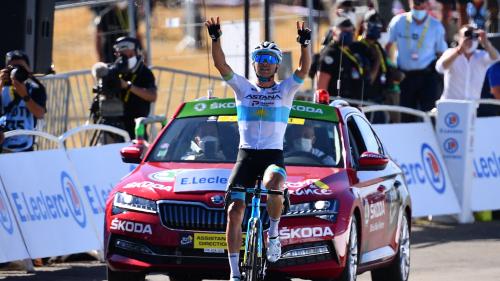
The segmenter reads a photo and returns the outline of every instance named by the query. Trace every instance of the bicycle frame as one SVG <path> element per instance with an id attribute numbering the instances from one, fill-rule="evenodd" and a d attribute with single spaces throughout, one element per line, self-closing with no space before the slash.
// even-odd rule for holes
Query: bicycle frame
<path id="1" fill-rule="evenodd" d="M 256 188 L 246 190 L 246 193 L 253 193 L 252 202 L 251 216 L 248 220 L 246 235 L 245 240 L 245 250 L 244 254 L 243 263 L 246 263 L 248 252 L 248 240 L 250 236 L 251 226 L 253 221 L 256 220 L 258 221 L 260 229 L 262 230 L 262 222 L 260 217 L 260 213 L 261 195 L 263 194 L 267 194 L 267 189 L 262 189 L 261 184 L 262 186 L 262 182 L 259 178 Z M 261 230 L 259 233 L 258 246 L 258 258 L 262 257 L 263 234 Z"/>

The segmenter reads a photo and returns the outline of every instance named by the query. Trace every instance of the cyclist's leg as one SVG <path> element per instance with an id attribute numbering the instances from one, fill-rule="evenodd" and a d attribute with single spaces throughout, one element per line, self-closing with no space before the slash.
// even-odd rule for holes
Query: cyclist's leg
<path id="1" fill-rule="evenodd" d="M 235 186 L 244 187 L 254 186 L 255 176 L 252 172 L 254 170 L 248 160 L 247 151 L 241 150 L 238 153 L 238 159 L 234 167 L 231 175 L 229 179 L 229 186 L 226 205 L 227 207 L 227 215 L 226 238 L 228 245 L 228 253 L 231 271 L 231 277 L 239 277 L 240 275 L 238 264 L 239 264 L 239 256 L 242 238 L 242 233 L 241 226 L 245 211 L 245 203 L 246 193 L 242 192 L 232 191 L 231 188 Z"/>

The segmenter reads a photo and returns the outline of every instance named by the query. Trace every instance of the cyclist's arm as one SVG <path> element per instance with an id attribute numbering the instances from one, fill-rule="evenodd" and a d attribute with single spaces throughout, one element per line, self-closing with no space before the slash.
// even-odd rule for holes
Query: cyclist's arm
<path id="1" fill-rule="evenodd" d="M 295 75 L 302 79 L 305 79 L 309 71 L 311 63 L 310 46 L 304 47 L 301 46 L 301 55 L 299 61 L 299 65 L 297 69 L 295 71 Z"/>
<path id="2" fill-rule="evenodd" d="M 212 42 L 212 55 L 214 62 L 214 64 L 218 71 L 220 72 L 221 76 L 225 78 L 229 76 L 233 73 L 233 71 L 229 65 L 227 64 L 224 53 L 222 49 L 220 40 L 218 40 Z"/>

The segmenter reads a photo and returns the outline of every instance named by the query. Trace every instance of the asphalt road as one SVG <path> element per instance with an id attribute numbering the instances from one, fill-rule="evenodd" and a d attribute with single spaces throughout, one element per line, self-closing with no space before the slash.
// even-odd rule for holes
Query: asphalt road
<path id="1" fill-rule="evenodd" d="M 412 232 L 411 265 L 410 281 L 432 281 L 436 280 L 443 281 L 469 280 L 496 281 L 500 280 L 500 221 L 485 223 L 478 223 L 466 225 L 451 225 L 421 222 L 413 225 Z M 0 271 L 0 280 L 47 281 L 105 281 L 105 266 L 101 263 L 93 261 L 81 261 L 68 263 L 56 263 L 50 266 L 37 267 L 35 273 L 29 274 L 19 271 Z M 168 277 L 161 275 L 148 275 L 147 281 L 167 281 Z M 358 276 L 358 281 L 366 281 L 371 280 L 369 273 Z M 302 279 L 293 279 L 297 281 Z"/>

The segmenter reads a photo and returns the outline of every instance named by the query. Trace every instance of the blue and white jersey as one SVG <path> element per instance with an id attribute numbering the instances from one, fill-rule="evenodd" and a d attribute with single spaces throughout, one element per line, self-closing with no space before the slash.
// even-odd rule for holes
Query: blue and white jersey
<path id="1" fill-rule="evenodd" d="M 290 112 L 295 94 L 304 81 L 294 74 L 281 82 L 269 88 L 261 88 L 240 75 L 233 73 L 231 77 L 226 81 L 233 89 L 235 94 L 240 141 L 239 148 L 256 149 L 278 149 L 283 150 L 283 142 Z"/>

